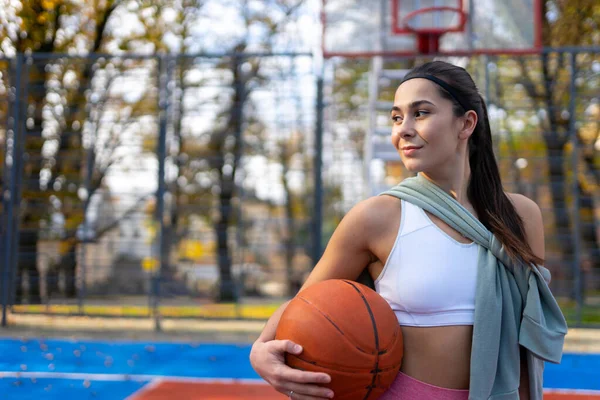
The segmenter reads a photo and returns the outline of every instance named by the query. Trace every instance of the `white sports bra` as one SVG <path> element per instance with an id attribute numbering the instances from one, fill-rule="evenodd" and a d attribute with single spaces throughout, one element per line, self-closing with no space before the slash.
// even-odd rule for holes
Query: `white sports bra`
<path id="1" fill-rule="evenodd" d="M 457 241 L 433 223 L 423 209 L 401 199 L 401 222 L 398 235 L 383 270 L 375 282 L 375 288 L 380 295 L 387 300 L 397 317 L 400 325 L 429 327 L 434 326 L 461 325 L 472 325 L 474 318 L 476 278 L 479 246 L 474 243 L 464 244 Z"/>

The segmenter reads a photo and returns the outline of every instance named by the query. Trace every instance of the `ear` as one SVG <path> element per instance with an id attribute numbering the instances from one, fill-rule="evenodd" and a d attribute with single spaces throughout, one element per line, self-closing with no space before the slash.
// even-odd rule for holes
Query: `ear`
<path id="1" fill-rule="evenodd" d="M 461 128 L 459 134 L 459 139 L 468 139 L 473 132 L 476 126 L 478 121 L 478 117 L 477 113 L 473 110 L 468 110 L 462 118 L 462 123 Z"/>

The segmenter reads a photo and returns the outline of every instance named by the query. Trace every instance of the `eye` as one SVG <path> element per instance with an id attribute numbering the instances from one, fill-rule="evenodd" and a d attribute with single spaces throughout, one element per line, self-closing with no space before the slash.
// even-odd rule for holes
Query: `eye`
<path id="1" fill-rule="evenodd" d="M 424 110 L 420 110 L 415 112 L 415 117 L 422 117 L 427 115 L 431 112 Z"/>
<path id="2" fill-rule="evenodd" d="M 391 118 L 394 123 L 401 123 L 402 121 L 402 117 L 399 115 L 392 115 Z"/>

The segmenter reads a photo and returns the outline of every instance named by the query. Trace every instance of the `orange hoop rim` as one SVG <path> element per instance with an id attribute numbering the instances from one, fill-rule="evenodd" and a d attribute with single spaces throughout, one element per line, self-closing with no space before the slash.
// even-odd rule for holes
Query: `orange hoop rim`
<path id="1" fill-rule="evenodd" d="M 459 8 L 446 6 L 440 6 L 436 7 L 428 7 L 416 10 L 409 13 L 402 19 L 402 24 L 403 28 L 411 32 L 425 35 L 429 34 L 436 35 L 440 35 L 451 32 L 459 32 L 463 31 L 467 20 L 467 13 L 463 10 Z M 408 24 L 408 20 L 413 19 L 414 17 L 424 13 L 433 12 L 440 12 L 442 11 L 448 11 L 457 13 L 460 17 L 458 25 L 450 28 L 413 28 Z"/>

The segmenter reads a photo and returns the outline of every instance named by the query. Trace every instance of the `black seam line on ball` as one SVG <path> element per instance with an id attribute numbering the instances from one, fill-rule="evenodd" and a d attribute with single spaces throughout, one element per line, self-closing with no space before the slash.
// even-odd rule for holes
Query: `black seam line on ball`
<path id="1" fill-rule="evenodd" d="M 302 297 L 299 297 L 299 299 L 303 301 L 313 307 L 321 314 L 338 330 L 341 335 L 345 336 L 344 333 L 335 323 L 328 315 L 323 312 L 317 307 L 309 301 Z"/>
<path id="2" fill-rule="evenodd" d="M 317 366 L 322 366 L 318 364 L 318 362 L 306 359 L 294 354 L 293 356 L 300 360 L 309 364 L 311 364 Z"/>
<path id="3" fill-rule="evenodd" d="M 306 359 L 300 356 L 291 353 L 288 357 L 293 357 L 303 362 L 319 367 L 337 372 L 348 374 L 359 374 L 363 373 L 363 369 L 348 369 L 341 367 L 337 365 L 333 365 L 320 363 L 316 361 Z M 395 371 L 398 367 L 389 367 L 384 369 L 377 370 L 381 372 L 386 372 Z M 366 388 L 371 387 L 371 383 L 370 385 L 365 387 Z M 372 387 L 378 387 L 376 384 Z M 299 369 L 297 366 L 293 368 Z M 374 371 L 369 371 L 370 374 Z"/>
<path id="4" fill-rule="evenodd" d="M 298 300 L 299 299 L 303 301 L 307 304 L 312 307 L 337 329 L 337 330 L 341 335 L 341 336 L 358 350 L 363 353 L 368 354 L 374 354 L 369 352 L 368 352 L 359 347 L 348 339 L 344 333 L 335 323 L 329 316 L 308 300 L 302 297 L 298 296 Z"/>
<path id="5" fill-rule="evenodd" d="M 347 281 L 343 281 L 355 289 L 361 297 L 364 303 L 369 314 L 371 320 L 375 338 L 376 355 L 375 364 L 373 370 L 379 371 L 379 340 L 377 327 L 374 315 L 372 310 L 369 304 L 364 295 L 354 283 Z M 378 373 L 377 372 L 373 375 L 371 384 L 363 400 L 367 400 L 369 397 L 376 382 Z"/>

